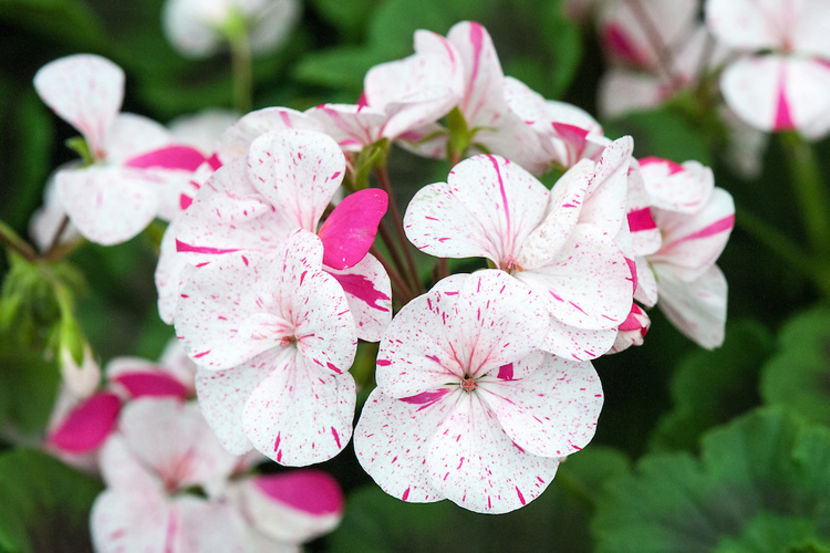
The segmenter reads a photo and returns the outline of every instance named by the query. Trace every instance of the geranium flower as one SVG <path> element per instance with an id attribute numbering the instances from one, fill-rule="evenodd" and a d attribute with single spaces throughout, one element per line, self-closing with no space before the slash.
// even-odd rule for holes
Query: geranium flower
<path id="1" fill-rule="evenodd" d="M 744 54 L 726 67 L 721 79 L 721 90 L 728 105 L 746 122 L 759 129 L 767 131 L 797 130 L 808 138 L 818 138 L 830 131 L 830 99 L 826 92 L 830 86 L 830 35 L 826 32 L 830 21 L 830 5 L 820 0 L 766 0 L 762 2 L 743 0 L 708 0 L 705 6 L 706 24 L 719 40 Z"/>
<path id="2" fill-rule="evenodd" d="M 355 385 L 349 371 L 356 349 L 356 327 L 342 288 L 332 276 L 322 271 L 323 247 L 318 237 L 300 229 L 273 256 L 233 254 L 195 271 L 183 289 L 176 315 L 176 330 L 189 354 L 199 365 L 196 383 L 199 400 L 206 418 L 229 451 L 240 454 L 254 448 L 281 464 L 300 466 L 326 460 L 337 454 L 350 440 L 355 403 Z"/>
<path id="3" fill-rule="evenodd" d="M 173 144 L 170 135 L 161 125 L 138 115 L 119 113 L 124 91 L 124 74 L 120 68 L 106 59 L 94 55 L 82 54 L 58 59 L 41 68 L 35 76 L 34 85 L 41 99 L 57 114 L 81 132 L 85 140 L 91 166 L 83 168 L 64 168 L 55 174 L 55 183 L 61 204 L 79 232 L 90 240 L 106 245 L 116 244 L 132 238 L 157 216 L 170 220 L 179 210 L 179 192 L 187 186 L 189 174 L 206 159 L 199 151 L 187 146 Z"/>
<path id="4" fill-rule="evenodd" d="M 539 496 L 555 475 L 560 459 L 584 447 L 593 435 L 603 397 L 598 378 L 590 363 L 564 360 L 541 351 L 548 316 L 543 307 L 533 300 L 532 292 L 501 271 L 487 270 L 468 275 L 453 275 L 440 281 L 432 290 L 408 303 L 396 316 L 379 348 L 376 375 L 378 386 L 370 395 L 355 431 L 355 451 L 362 466 L 386 492 L 407 502 L 428 502 L 447 498 L 463 507 L 477 512 L 500 513 L 517 509 Z"/>
<path id="5" fill-rule="evenodd" d="M 624 230 L 628 164 L 631 150 L 631 139 L 623 139 L 606 148 L 599 164 L 586 159 L 568 171 L 550 192 L 530 174 L 516 164 L 497 156 L 476 156 L 458 164 L 449 174 L 448 182 L 429 185 L 420 190 L 410 202 L 404 220 L 407 237 L 422 251 L 440 257 L 483 257 L 534 290 L 538 301 L 547 307 L 550 315 L 545 349 L 562 356 L 579 360 L 597 357 L 607 351 L 613 343 L 617 326 L 624 321 L 630 309 L 633 290 L 631 272 L 616 241 L 616 236 Z"/>

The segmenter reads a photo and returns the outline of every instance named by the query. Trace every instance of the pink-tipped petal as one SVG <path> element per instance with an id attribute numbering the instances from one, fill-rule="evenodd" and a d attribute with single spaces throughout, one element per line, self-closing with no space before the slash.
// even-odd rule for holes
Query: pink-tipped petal
<path id="1" fill-rule="evenodd" d="M 103 158 L 103 149 L 105 136 L 120 110 L 124 91 L 124 72 L 112 62 L 99 56 L 87 54 L 79 54 L 58 59 L 42 67 L 34 77 L 34 86 L 41 99 L 58 115 L 79 130 L 85 137 L 95 158 Z"/>
<path id="2" fill-rule="evenodd" d="M 388 195 L 382 190 L 371 188 L 358 191 L 345 197 L 335 208 L 319 229 L 318 235 L 323 243 L 324 251 L 323 264 L 337 270 L 343 270 L 354 266 L 364 258 L 374 241 L 380 221 L 386 212 L 388 203 Z"/>
<path id="3" fill-rule="evenodd" d="M 75 454 L 83 454 L 94 450 L 101 446 L 113 430 L 121 407 L 121 401 L 115 394 L 108 392 L 101 392 L 92 396 L 69 412 L 63 422 L 52 431 L 47 439 L 47 444 L 64 452 Z"/>

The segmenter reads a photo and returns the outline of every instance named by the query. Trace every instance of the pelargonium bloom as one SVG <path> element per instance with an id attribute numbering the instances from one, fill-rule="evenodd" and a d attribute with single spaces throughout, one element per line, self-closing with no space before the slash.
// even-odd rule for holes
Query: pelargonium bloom
<path id="1" fill-rule="evenodd" d="M 323 247 L 319 237 L 300 229 L 284 245 L 275 256 L 232 254 L 195 271 L 183 289 L 176 315 L 176 330 L 190 356 L 200 365 L 195 384 L 204 415 L 228 450 L 240 455 L 254 447 L 278 463 L 299 466 L 324 461 L 336 455 L 350 440 L 355 404 L 355 383 L 348 371 L 356 352 L 356 327 L 343 290 L 335 278 L 322 270 Z"/>
<path id="2" fill-rule="evenodd" d="M 705 5 L 706 24 L 719 40 L 742 53 L 738 59 L 728 65 L 721 78 L 721 90 L 728 105 L 746 122 L 759 129 L 767 131 L 797 130 L 809 138 L 818 138 L 830 132 L 830 97 L 826 93 L 830 85 L 830 35 L 827 31 L 830 20 L 830 5 L 821 0 L 769 0 L 761 2 L 748 0 L 708 0 Z"/>
<path id="3" fill-rule="evenodd" d="M 81 54 L 58 59 L 42 67 L 35 76 L 34 85 L 40 97 L 52 110 L 82 133 L 93 165 L 83 168 L 68 167 L 57 172 L 55 180 L 60 202 L 74 225 L 88 239 L 106 245 L 116 244 L 132 238 L 156 216 L 170 219 L 177 213 L 180 190 L 187 186 L 189 174 L 204 162 L 204 155 L 189 146 L 172 144 L 171 136 L 161 125 L 138 115 L 119 113 L 124 93 L 124 73 L 118 66 L 99 56 Z"/>
<path id="4" fill-rule="evenodd" d="M 603 399 L 599 380 L 590 363 L 565 360 L 541 351 L 548 315 L 530 291 L 501 271 L 486 270 L 469 275 L 457 274 L 441 280 L 432 290 L 408 303 L 393 320 L 378 352 L 376 377 L 378 385 L 367 401 L 355 431 L 355 451 L 362 466 L 386 492 L 407 502 L 429 502 L 447 498 L 465 508 L 478 512 L 501 513 L 518 509 L 541 494 L 553 478 L 561 459 L 585 446 L 592 438 Z"/>
<path id="5" fill-rule="evenodd" d="M 419 250 L 440 257 L 484 257 L 535 291 L 537 300 L 547 307 L 549 314 L 546 348 L 558 355 L 579 360 L 598 357 L 610 348 L 616 336 L 616 327 L 624 321 L 630 309 L 633 290 L 631 272 L 616 240 L 616 235 L 624 230 L 628 162 L 632 145 L 627 137 L 608 147 L 598 164 L 585 159 L 568 171 L 551 191 L 518 165 L 498 156 L 480 155 L 461 162 L 450 172 L 447 183 L 437 183 L 424 187 L 412 199 L 405 215 L 404 224 L 407 236 Z"/>

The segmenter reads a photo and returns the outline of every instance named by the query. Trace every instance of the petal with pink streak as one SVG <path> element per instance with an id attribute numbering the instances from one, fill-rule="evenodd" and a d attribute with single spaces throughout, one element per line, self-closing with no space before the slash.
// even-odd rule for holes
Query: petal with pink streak
<path id="1" fill-rule="evenodd" d="M 459 107 L 466 121 L 468 128 L 492 126 L 496 126 L 498 120 L 506 110 L 503 94 L 504 77 L 500 63 L 491 38 L 485 28 L 477 22 L 464 21 L 453 26 L 447 36 L 448 41 L 455 47 L 460 56 L 465 89 Z"/>
<path id="2" fill-rule="evenodd" d="M 303 466 L 328 460 L 338 454 L 351 439 L 356 397 L 354 380 L 348 372 L 334 376 L 328 369 L 319 367 L 301 355 L 296 355 L 283 366 L 276 368 L 253 392 L 245 405 L 242 417 L 243 427 L 252 444 L 266 456 L 281 464 L 291 466 Z"/>
<path id="3" fill-rule="evenodd" d="M 588 186 L 585 202 L 580 212 L 579 223 L 591 223 L 611 236 L 615 236 L 622 230 L 626 214 L 625 206 L 627 197 L 629 168 L 633 146 L 633 141 L 629 135 L 616 140 L 605 148 L 595 167 L 595 171 Z"/>
<path id="4" fill-rule="evenodd" d="M 537 456 L 526 452 L 514 443 L 501 427 L 495 414 L 477 397 L 470 396 L 459 401 L 454 410 L 439 427 L 430 442 L 426 457 L 426 466 L 433 485 L 441 493 L 456 504 L 472 511 L 484 513 L 503 513 L 519 509 L 540 495 L 544 491 L 555 475 L 559 463 L 558 459 Z"/>
<path id="5" fill-rule="evenodd" d="M 607 235 L 592 225 L 581 224 L 576 226 L 568 241 L 553 261 L 545 265 L 516 273 L 517 278 L 531 287 L 545 303 L 552 316 L 567 325 L 588 330 L 615 328 L 624 320 L 629 311 L 633 292 L 633 281 L 630 269 L 622 253 Z"/>
<path id="6" fill-rule="evenodd" d="M 628 176 L 628 196 L 626 202 L 626 215 L 629 238 L 629 249 L 625 250 L 626 255 L 630 258 L 651 254 L 657 251 L 662 243 L 662 237 L 651 210 L 651 200 L 646 192 L 645 183 L 638 164 L 634 162 Z"/>
<path id="7" fill-rule="evenodd" d="M 603 395 L 598 375 L 589 362 L 575 362 L 547 355 L 538 370 L 521 379 L 509 381 L 500 380 L 481 382 L 478 393 L 496 415 L 500 424 L 509 437 L 526 452 L 546 457 L 561 458 L 578 451 L 590 442 L 594 434 L 603 401 Z"/>
<path id="8" fill-rule="evenodd" d="M 778 0 L 707 0 L 705 7 L 706 25 L 716 38 L 733 48 L 745 51 L 754 51 L 764 49 L 781 49 L 792 40 L 793 26 L 800 10 L 796 8 L 801 2 L 782 2 Z"/>
<path id="9" fill-rule="evenodd" d="M 350 310 L 354 318 L 358 338 L 371 342 L 379 342 L 392 319 L 392 299 L 391 282 L 382 264 L 371 254 L 367 254 L 364 258 L 354 266 L 342 271 L 326 268 L 326 272 L 333 276 L 343 289 Z"/>
<path id="10" fill-rule="evenodd" d="M 669 267 L 655 266 L 659 284 L 660 297 L 658 305 L 669 320 L 685 335 L 706 349 L 713 349 L 723 344 L 727 305 L 727 282 L 719 268 L 713 265 L 696 279 L 690 282 L 678 278 Z"/>
<path id="11" fill-rule="evenodd" d="M 445 497 L 432 485 L 425 463 L 430 441 L 443 421 L 451 412 L 454 394 L 446 388 L 440 388 L 408 398 L 394 398 L 384 393 L 381 388 L 375 388 L 366 402 L 355 430 L 354 447 L 357 458 L 363 468 L 385 492 L 401 500 L 418 503 L 438 501 Z"/>
<path id="12" fill-rule="evenodd" d="M 325 133 L 333 138 L 343 151 L 350 152 L 359 152 L 364 147 L 374 143 L 383 137 L 383 127 L 388 117 L 384 113 L 371 107 L 354 105 L 338 104 L 325 104 L 311 108 L 305 112 L 308 116 L 321 125 Z"/>
<path id="13" fill-rule="evenodd" d="M 124 72 L 112 62 L 99 56 L 87 54 L 78 54 L 55 60 L 44 66 L 34 76 L 34 86 L 41 99 L 58 115 L 79 130 L 85 137 L 95 158 L 103 157 L 104 140 L 109 128 L 120 110 L 124 92 Z"/>
<path id="14" fill-rule="evenodd" d="M 150 488 L 129 491 L 116 489 L 107 489 L 96 498 L 90 516 L 90 530 L 95 551 L 102 553 L 143 553 L 149 551 L 172 551 L 171 530 L 175 530 L 175 525 L 170 526 L 174 509 L 159 490 Z"/>
<path id="15" fill-rule="evenodd" d="M 338 204 L 321 226 L 317 234 L 323 243 L 324 251 L 323 264 L 337 270 L 343 270 L 355 265 L 364 258 L 374 241 L 380 221 L 387 211 L 388 197 L 384 190 L 369 188 L 349 194 Z"/>
<path id="16" fill-rule="evenodd" d="M 710 168 L 695 161 L 687 161 L 680 164 L 664 159 L 653 157 L 648 157 L 640 160 L 640 173 L 643 178 L 645 189 L 649 196 L 654 207 L 674 211 L 689 213 L 696 212 L 703 208 L 711 196 L 714 186 L 714 177 Z"/>
<path id="17" fill-rule="evenodd" d="M 404 227 L 408 238 L 418 249 L 439 257 L 486 257 L 501 267 L 508 268 L 514 265 L 523 241 L 544 218 L 548 200 L 548 191 L 540 182 L 518 165 L 498 156 L 480 155 L 461 162 L 449 173 L 448 182 L 429 185 L 418 191 L 411 201 L 404 216 Z"/>
<path id="18" fill-rule="evenodd" d="M 60 171 L 56 176 L 56 185 L 62 202 L 72 222 L 85 237 L 94 242 L 104 245 L 112 245 L 126 241 L 138 234 L 151 222 L 157 212 L 159 200 L 151 185 L 152 177 L 140 171 L 111 166 L 93 166 L 88 168 L 76 170 L 72 169 Z"/>
<path id="19" fill-rule="evenodd" d="M 115 394 L 108 392 L 100 392 L 87 399 L 68 413 L 64 419 L 50 434 L 46 440 L 49 445 L 67 453 L 80 454 L 86 453 L 94 450 L 101 446 L 113 430 L 121 407 L 121 401 Z"/>
<path id="20" fill-rule="evenodd" d="M 720 255 L 724 248 L 734 225 L 734 203 L 730 194 L 723 189 L 715 188 L 707 205 L 698 213 L 684 214 L 662 210 L 654 210 L 655 219 L 664 236 L 664 242 L 659 251 L 648 257 L 648 261 L 654 266 L 670 264 L 678 278 L 688 281 L 695 280 L 712 266 Z"/>
<path id="21" fill-rule="evenodd" d="M 274 540 L 291 543 L 302 543 L 329 532 L 338 525 L 343 514 L 344 504 L 343 492 L 335 479 L 321 470 L 305 469 L 274 474 L 258 475 L 239 481 L 236 492 L 240 495 L 241 510 L 256 530 Z"/>
<path id="22" fill-rule="evenodd" d="M 144 153 L 158 149 L 171 143 L 172 137 L 168 130 L 163 125 L 143 116 L 130 113 L 120 113 L 112 123 L 105 138 L 104 148 L 106 153 L 106 161 L 112 163 L 122 163 L 129 159 Z"/>
<path id="23" fill-rule="evenodd" d="M 242 415 L 245 404 L 256 387 L 268 377 L 273 370 L 284 365 L 284 358 L 292 353 L 287 351 L 279 352 L 269 350 L 244 364 L 230 369 L 217 371 L 198 368 L 195 383 L 200 406 L 206 420 L 224 448 L 233 454 L 240 455 L 251 450 L 253 446 L 243 430 Z"/>
<path id="24" fill-rule="evenodd" d="M 248 154 L 248 164 L 251 183 L 273 206 L 279 206 L 293 226 L 312 232 L 316 231 L 319 220 L 341 182 L 345 171 L 345 158 L 336 143 L 326 135 L 314 131 L 296 130 L 286 130 L 267 133 L 254 140 Z"/>
<path id="25" fill-rule="evenodd" d="M 217 149 L 218 155 L 224 164 L 235 158 L 243 158 L 247 153 L 253 141 L 261 135 L 271 131 L 287 129 L 301 129 L 321 131 L 321 125 L 301 112 L 287 108 L 270 107 L 250 112 L 244 116 L 222 134 Z"/>
<path id="26" fill-rule="evenodd" d="M 201 485 L 209 489 L 226 479 L 231 473 L 237 461 L 235 456 L 225 450 L 210 430 L 195 402 L 183 402 L 174 398 L 140 398 L 132 401 L 126 405 L 120 418 L 120 429 L 130 450 L 144 465 L 157 474 L 168 490 L 182 490 L 193 485 Z"/>

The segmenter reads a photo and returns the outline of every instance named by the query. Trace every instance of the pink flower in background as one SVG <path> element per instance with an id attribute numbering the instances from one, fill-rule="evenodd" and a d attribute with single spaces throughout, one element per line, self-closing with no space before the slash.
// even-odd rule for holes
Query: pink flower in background
<path id="1" fill-rule="evenodd" d="M 370 395 L 355 431 L 355 451 L 362 466 L 386 492 L 407 502 L 429 502 L 446 498 L 476 512 L 501 513 L 514 510 L 539 496 L 551 481 L 562 458 L 582 448 L 592 438 L 603 399 L 598 378 L 590 363 L 567 361 L 541 351 L 548 316 L 531 291 L 501 271 L 487 270 L 468 275 L 453 275 L 439 282 L 433 289 L 406 305 L 395 317 L 379 349 L 376 375 L 378 386 Z"/>
<path id="2" fill-rule="evenodd" d="M 721 78 L 721 89 L 728 106 L 750 125 L 765 131 L 797 130 L 808 138 L 816 139 L 826 135 L 830 128 L 830 96 L 826 93 L 830 85 L 830 32 L 830 5 L 821 0 L 708 0 L 705 6 L 707 26 L 718 39 L 742 54 L 726 68 Z M 772 51 L 766 54 L 758 53 L 766 50 Z"/>
<path id="3" fill-rule="evenodd" d="M 182 292 L 176 315 L 176 330 L 190 356 L 200 365 L 196 383 L 200 403 L 206 418 L 228 450 L 240 454 L 254 448 L 281 464 L 299 466 L 327 460 L 340 452 L 350 439 L 355 405 L 355 384 L 348 371 L 354 358 L 357 342 L 355 324 L 342 288 L 334 278 L 322 270 L 323 248 L 319 238 L 305 231 L 297 231 L 274 256 L 229 255 L 194 272 Z"/>
<path id="4" fill-rule="evenodd" d="M 535 300 L 546 306 L 549 313 L 549 328 L 546 334 L 545 349 L 567 358 L 590 359 L 604 354 L 614 342 L 617 326 L 624 321 L 630 309 L 633 290 L 631 272 L 616 241 L 616 236 L 624 230 L 627 171 L 631 150 L 631 139 L 622 139 L 607 148 L 599 164 L 584 160 L 567 172 L 554 187 L 552 192 L 518 165 L 498 156 L 475 156 L 457 165 L 449 174 L 448 182 L 429 185 L 420 190 L 410 203 L 403 221 L 407 236 L 419 250 L 440 257 L 485 257 L 536 292 Z"/>
<path id="5" fill-rule="evenodd" d="M 172 144 L 170 135 L 161 125 L 138 115 L 119 113 L 124 93 L 124 74 L 120 68 L 104 58 L 87 54 L 81 54 L 55 60 L 40 69 L 33 80 L 40 98 L 58 115 L 82 133 L 94 164 L 84 168 L 66 168 L 56 172 L 55 181 L 59 200 L 75 227 L 88 239 L 108 246 L 131 239 L 157 216 L 170 220 L 179 210 L 179 193 L 188 186 L 189 174 L 202 164 L 204 157 L 200 152 L 188 146 Z"/>

